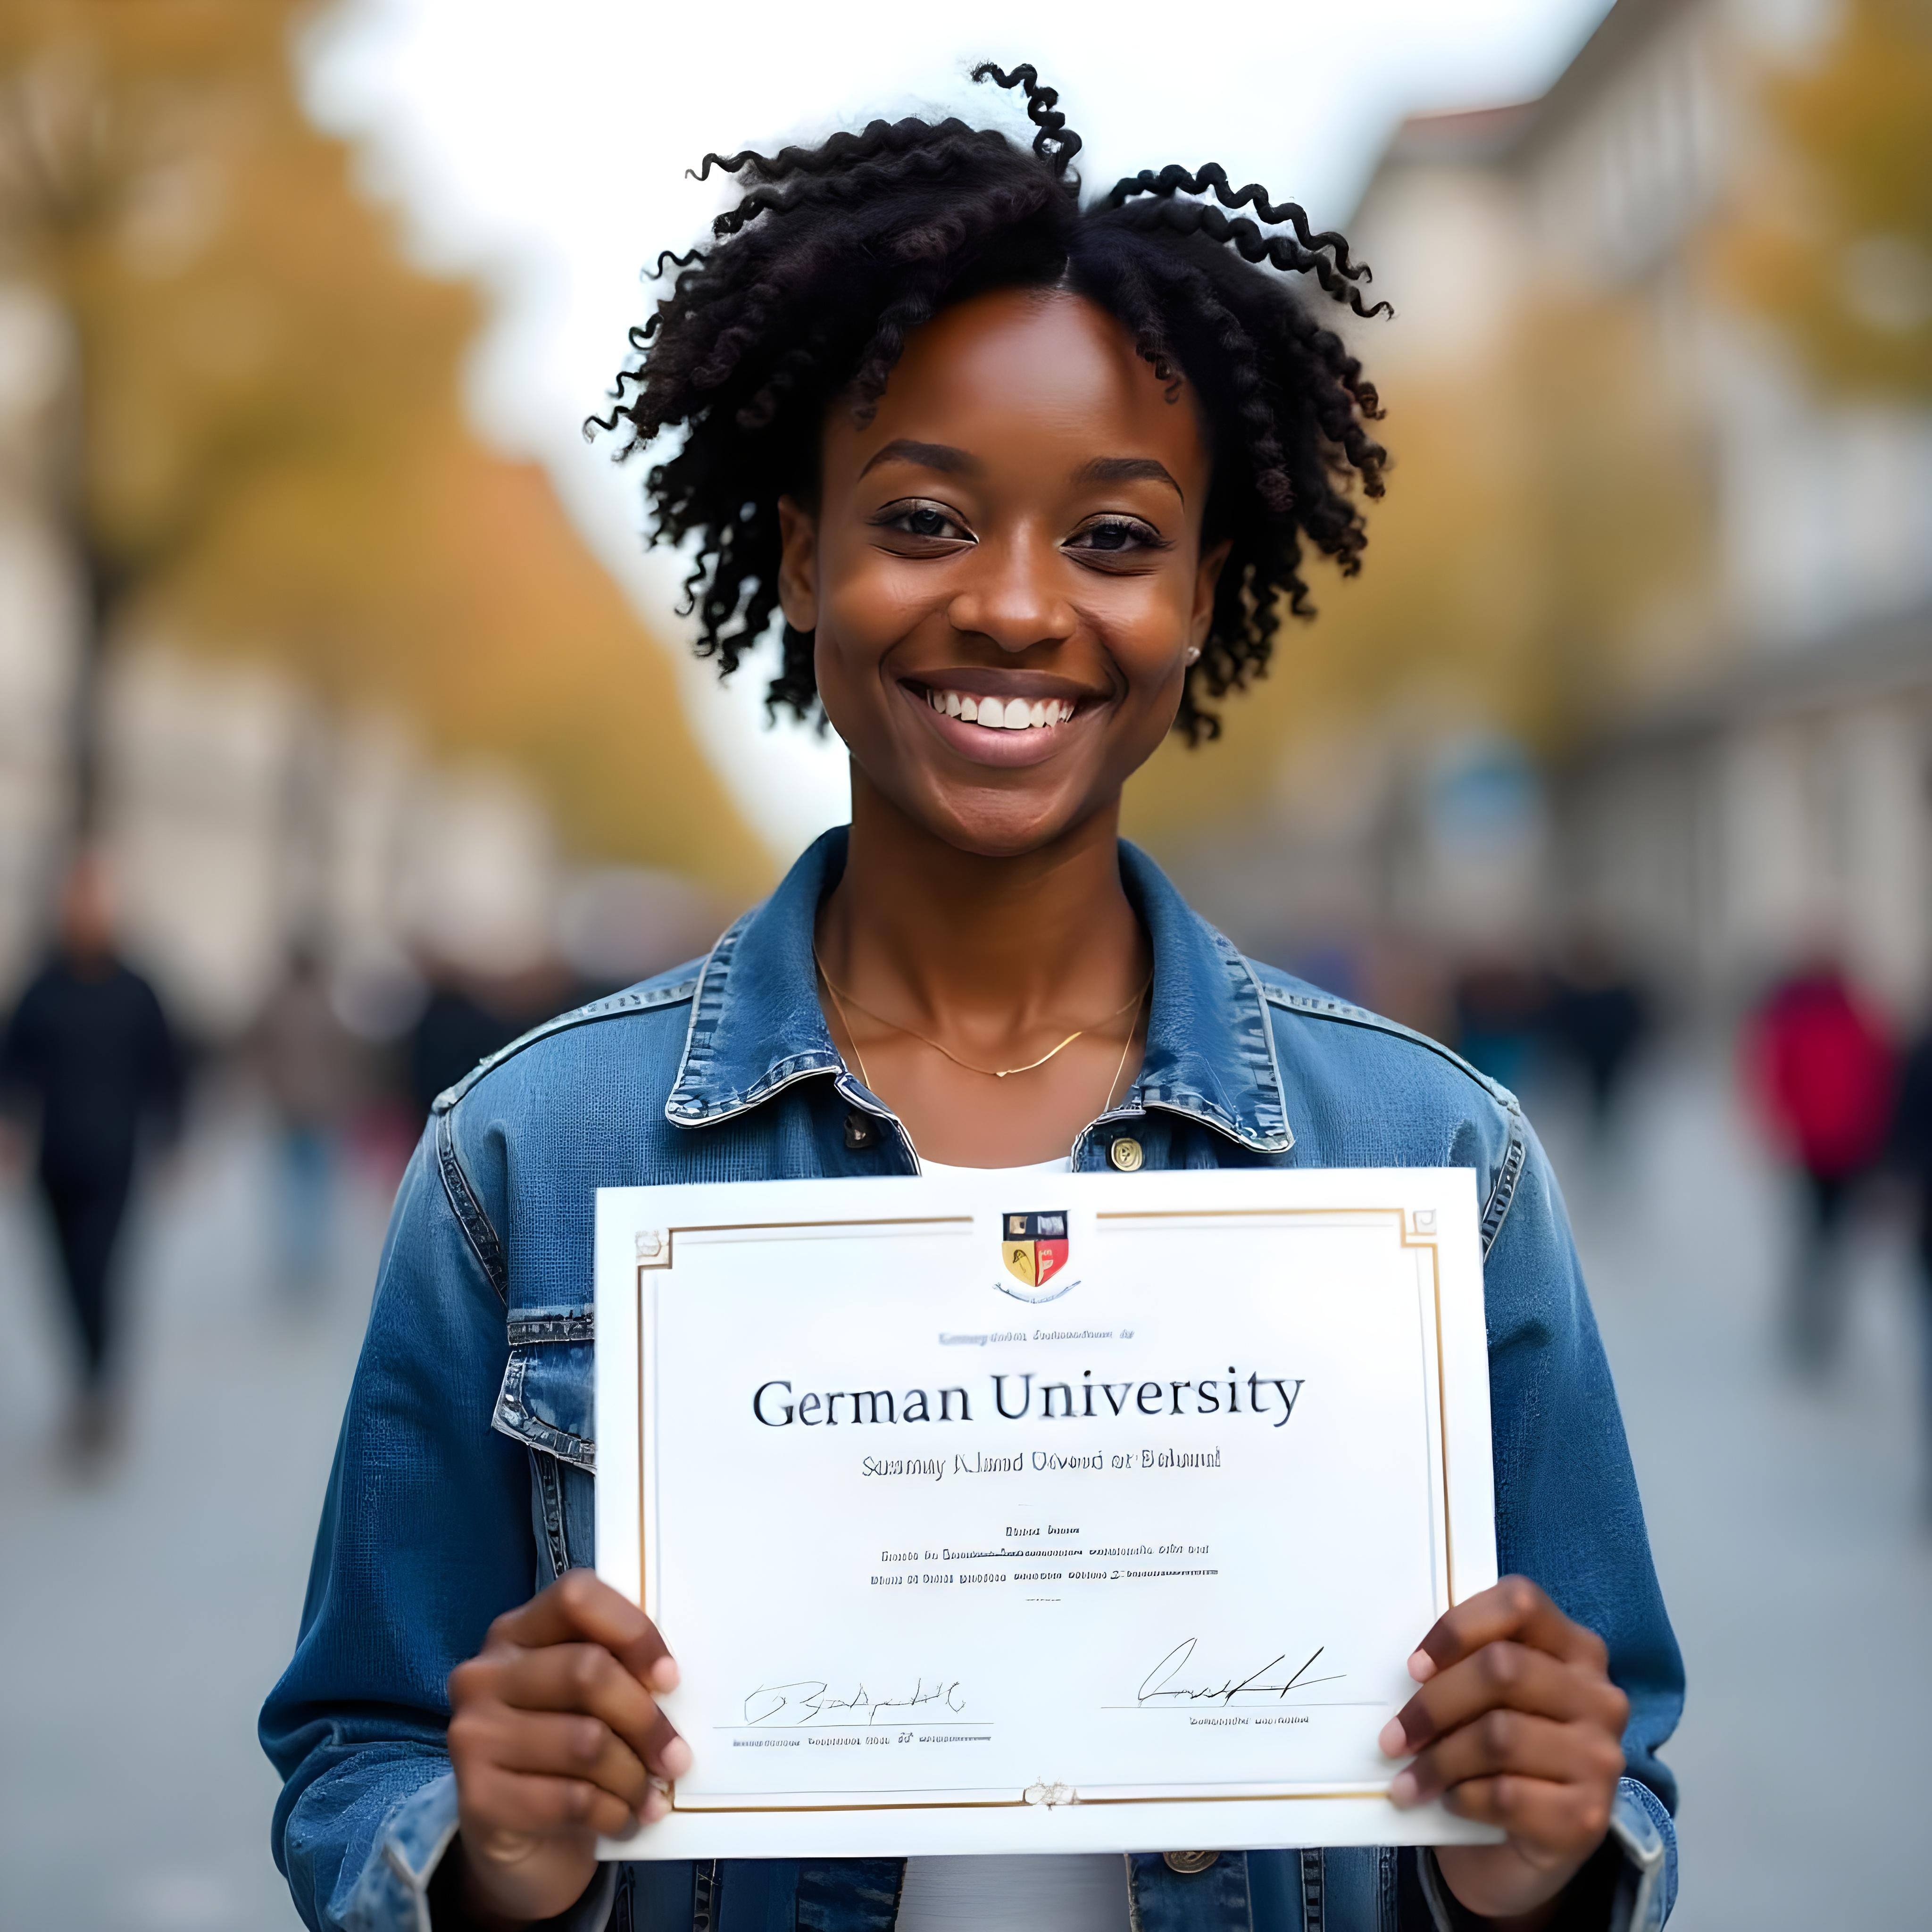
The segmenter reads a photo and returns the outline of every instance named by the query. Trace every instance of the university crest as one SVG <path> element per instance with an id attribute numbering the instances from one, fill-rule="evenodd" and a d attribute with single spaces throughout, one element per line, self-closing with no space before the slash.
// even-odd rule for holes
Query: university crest
<path id="1" fill-rule="evenodd" d="M 1002 1218 L 1001 1256 L 1007 1273 L 1022 1286 L 1017 1290 L 1000 1284 L 1004 1292 L 1028 1301 L 1049 1300 L 1065 1291 L 1062 1287 L 1046 1293 L 1038 1292 L 1066 1266 L 1069 1256 L 1067 1216 L 1062 1211 L 1005 1214 Z"/>

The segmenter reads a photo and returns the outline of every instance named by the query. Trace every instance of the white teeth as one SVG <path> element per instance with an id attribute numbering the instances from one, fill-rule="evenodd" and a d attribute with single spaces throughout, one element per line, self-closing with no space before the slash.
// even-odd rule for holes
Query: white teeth
<path id="1" fill-rule="evenodd" d="M 928 702 L 936 712 L 990 729 L 1023 730 L 1048 728 L 1072 720 L 1078 707 L 1074 701 L 1050 698 L 1030 700 L 1017 697 L 1006 700 L 994 696 L 928 688 Z"/>

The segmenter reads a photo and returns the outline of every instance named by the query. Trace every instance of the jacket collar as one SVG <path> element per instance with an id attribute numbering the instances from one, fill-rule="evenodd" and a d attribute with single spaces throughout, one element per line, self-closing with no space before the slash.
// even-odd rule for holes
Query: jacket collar
<path id="1" fill-rule="evenodd" d="M 705 962 L 695 987 L 685 1049 L 664 1111 L 673 1125 L 700 1128 L 741 1114 L 796 1082 L 822 1075 L 842 1076 L 858 1092 L 828 1031 L 818 994 L 811 944 L 818 904 L 843 871 L 848 835 L 844 827 L 824 834 L 797 860 L 770 898 L 740 919 L 721 938 Z M 1142 1072 L 1116 1114 L 1154 1107 L 1196 1119 L 1256 1152 L 1282 1153 L 1292 1146 L 1272 1027 L 1253 970 L 1228 940 L 1190 909 L 1154 861 L 1124 841 L 1119 846 L 1123 883 L 1149 934 L 1154 958 L 1152 1006 Z"/>

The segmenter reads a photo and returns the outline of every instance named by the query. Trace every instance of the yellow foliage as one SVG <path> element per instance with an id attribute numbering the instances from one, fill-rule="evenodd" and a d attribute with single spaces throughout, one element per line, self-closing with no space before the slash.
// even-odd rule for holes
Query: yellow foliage
<path id="1" fill-rule="evenodd" d="M 1767 172 L 1725 250 L 1725 267 L 1732 286 L 1786 331 L 1820 380 L 1842 394 L 1932 398 L 1932 13 L 1921 0 L 1845 0 L 1838 28 L 1822 56 L 1802 70 L 1771 74 L 1763 92 L 1768 116 L 1793 166 Z"/>
<path id="2" fill-rule="evenodd" d="M 486 453 L 464 424 L 457 378 L 479 314 L 470 291 L 410 271 L 349 179 L 347 155 L 303 121 L 290 88 L 287 41 L 299 10 L 286 0 L 4 0 L 0 8 L 0 270 L 28 277 L 57 298 L 71 321 L 79 376 L 68 489 L 75 542 L 90 574 L 104 635 L 139 625 L 222 650 L 271 654 L 293 663 L 331 694 L 404 706 L 439 746 L 510 756 L 545 789 L 578 853 L 674 867 L 740 895 L 765 883 L 769 862 L 692 744 L 678 704 L 674 670 L 569 527 L 540 473 Z"/>

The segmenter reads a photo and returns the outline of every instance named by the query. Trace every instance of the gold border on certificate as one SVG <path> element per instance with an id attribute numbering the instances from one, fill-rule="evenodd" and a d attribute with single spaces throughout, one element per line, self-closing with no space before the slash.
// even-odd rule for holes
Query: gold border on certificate
<path id="1" fill-rule="evenodd" d="M 1431 1440 L 1443 1537 L 1448 1608 L 1458 1603 L 1449 1498 L 1446 1376 L 1443 1357 L 1440 1256 L 1432 1209 L 1411 1214 L 1400 1207 L 1257 1207 L 1095 1211 L 1097 1222 L 1309 1218 L 1342 1222 L 1393 1220 L 1400 1247 L 1430 1252 L 1437 1396 Z M 678 1234 L 728 1234 L 854 1228 L 972 1226 L 972 1215 L 853 1218 L 683 1225 L 664 1228 L 661 1253 L 636 1262 L 638 1414 L 638 1567 L 636 1601 L 646 1603 L 644 1355 L 645 1276 L 672 1269 Z M 1023 1795 L 1013 1798 L 903 1799 L 866 1803 L 680 1805 L 674 1781 L 668 1786 L 670 1809 L 688 1816 L 765 1814 L 854 1813 L 1030 1808 L 1036 1802 Z M 1165 1791 L 1126 1797 L 1077 1796 L 1082 1808 L 1156 1804 L 1213 1804 L 1355 1800 L 1386 1796 L 1388 1782 L 1308 1789 L 1207 1794 Z"/>

